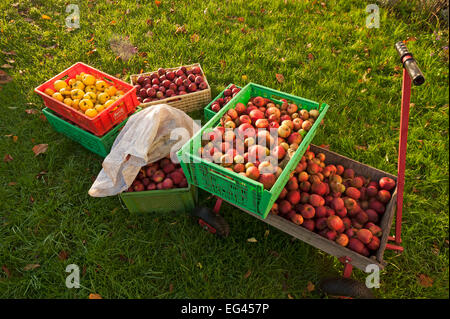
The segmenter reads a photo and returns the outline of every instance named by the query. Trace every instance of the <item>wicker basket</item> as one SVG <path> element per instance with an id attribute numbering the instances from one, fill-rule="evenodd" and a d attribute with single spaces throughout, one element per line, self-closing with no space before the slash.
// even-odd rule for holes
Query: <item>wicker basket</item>
<path id="1" fill-rule="evenodd" d="M 146 103 L 141 103 L 138 107 L 145 108 L 153 105 L 162 104 L 164 103 L 179 109 L 185 112 L 189 112 L 197 110 L 205 107 L 211 100 L 211 90 L 205 74 L 199 63 L 195 63 L 195 64 L 184 66 L 189 70 L 197 66 L 201 69 L 203 77 L 207 85 L 206 89 L 199 91 L 182 95 L 175 96 Z M 143 75 L 146 76 L 158 71 L 144 73 L 131 75 L 130 81 L 133 86 L 138 77 Z M 178 69 L 182 66 L 178 67 L 172 68 L 167 68 L 166 71 L 173 71 Z"/>

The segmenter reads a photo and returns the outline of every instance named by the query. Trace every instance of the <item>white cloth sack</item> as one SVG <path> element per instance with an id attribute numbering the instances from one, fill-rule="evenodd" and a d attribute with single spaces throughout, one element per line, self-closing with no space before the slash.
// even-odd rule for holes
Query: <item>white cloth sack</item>
<path id="1" fill-rule="evenodd" d="M 140 168 L 150 163 L 152 163 L 171 154 L 172 160 L 176 159 L 175 152 L 179 150 L 200 128 L 198 124 L 184 112 L 165 104 L 160 104 L 146 108 L 131 116 L 117 137 L 108 156 L 103 160 L 102 167 L 103 167 L 89 191 L 89 195 L 96 197 L 102 197 L 115 195 L 128 189 L 139 172 Z"/>

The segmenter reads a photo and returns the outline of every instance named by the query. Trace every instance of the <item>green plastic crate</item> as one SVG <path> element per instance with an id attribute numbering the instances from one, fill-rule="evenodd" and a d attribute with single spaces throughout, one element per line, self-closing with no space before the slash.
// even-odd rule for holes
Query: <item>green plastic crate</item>
<path id="1" fill-rule="evenodd" d="M 122 200 L 130 212 L 135 213 L 166 212 L 172 211 L 179 212 L 191 212 L 197 201 L 198 192 L 195 186 L 190 185 L 186 188 L 178 188 L 166 190 L 156 190 L 136 192 L 124 192 L 119 195 Z"/>
<path id="2" fill-rule="evenodd" d="M 77 142 L 87 149 L 102 157 L 106 157 L 109 153 L 114 142 L 121 129 L 125 124 L 129 117 L 117 125 L 110 131 L 106 134 L 100 137 L 84 130 L 77 126 L 66 121 L 58 116 L 55 112 L 48 108 L 44 108 L 43 112 L 51 126 L 58 132 Z M 138 106 L 136 113 L 141 109 Z"/>
<path id="3" fill-rule="evenodd" d="M 224 96 L 224 91 L 229 88 L 232 84 L 229 84 L 221 93 L 204 108 L 204 114 L 205 122 L 207 122 L 211 119 L 216 115 L 216 112 L 212 111 L 211 108 L 212 104 L 218 99 Z M 236 85 L 235 85 L 236 87 L 241 89 L 242 88 Z"/>
<path id="4" fill-rule="evenodd" d="M 327 104 L 316 102 L 271 89 L 254 83 L 249 83 L 196 134 L 185 144 L 177 154 L 184 172 L 189 183 L 197 186 L 227 201 L 236 206 L 261 217 L 266 218 L 270 210 L 289 178 L 289 174 L 295 169 L 313 138 L 329 107 Z M 262 184 L 224 168 L 219 165 L 204 160 L 198 156 L 197 150 L 201 146 L 203 131 L 212 129 L 218 125 L 222 116 L 239 102 L 246 104 L 250 98 L 260 96 L 270 99 L 275 103 L 281 104 L 281 99 L 285 99 L 307 109 L 319 109 L 319 116 L 291 159 L 285 167 L 276 182 L 270 190 L 265 190 Z"/>

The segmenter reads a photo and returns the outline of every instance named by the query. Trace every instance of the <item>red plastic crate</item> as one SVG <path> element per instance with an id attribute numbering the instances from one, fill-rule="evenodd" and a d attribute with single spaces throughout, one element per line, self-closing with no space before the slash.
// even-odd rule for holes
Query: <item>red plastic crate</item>
<path id="1" fill-rule="evenodd" d="M 86 130 L 98 136 L 102 136 L 117 124 L 121 122 L 130 114 L 134 112 L 139 103 L 136 96 L 136 89 L 131 85 L 112 76 L 100 71 L 81 62 L 80 61 L 33 90 L 42 97 L 45 105 L 47 107 Z M 68 83 L 69 79 L 73 78 L 82 72 L 91 74 L 124 92 L 124 95 L 103 111 L 93 118 L 89 117 L 67 105 L 44 93 L 47 88 L 54 89 L 53 84 L 56 80 L 64 80 Z"/>

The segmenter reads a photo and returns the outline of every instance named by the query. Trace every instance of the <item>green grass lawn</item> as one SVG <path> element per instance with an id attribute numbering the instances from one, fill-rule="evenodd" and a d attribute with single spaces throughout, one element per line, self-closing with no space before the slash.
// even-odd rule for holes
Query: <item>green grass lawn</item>
<path id="1" fill-rule="evenodd" d="M 65 27 L 66 7 L 63 1 L 10 1 L 0 0 L 0 65 L 8 64 L 13 68 L 3 68 L 12 78 L 11 82 L 0 85 L 0 157 L 10 155 L 14 160 L 0 163 L 0 298 L 87 298 L 91 292 L 110 298 L 319 298 L 317 290 L 307 289 L 309 281 L 316 285 L 321 278 L 342 273 L 342 266 L 335 258 L 285 234 L 230 206 L 225 206 L 222 211 L 231 228 L 231 235 L 223 240 L 201 230 L 187 214 L 163 214 L 131 215 L 116 197 L 91 198 L 87 192 L 101 168 L 102 159 L 56 132 L 41 118 L 43 102 L 32 90 L 79 60 L 127 81 L 132 73 L 201 62 L 215 97 L 229 82 L 241 85 L 251 82 L 331 105 L 324 122 L 314 140 L 315 145 L 328 144 L 333 151 L 394 174 L 396 170 L 400 112 L 401 68 L 393 43 L 406 39 L 426 78 L 424 86 L 413 88 L 407 161 L 403 236 L 404 254 L 386 251 L 387 268 L 381 272 L 381 287 L 374 292 L 379 298 L 449 298 L 449 292 L 449 200 L 449 122 L 448 47 L 448 33 L 445 28 L 418 18 L 410 20 L 411 11 L 380 9 L 380 28 L 366 29 L 366 1 L 290 1 L 161 1 L 159 6 L 152 1 L 76 1 L 80 8 L 80 28 L 70 31 Z M 139 52 L 126 62 L 111 50 L 110 41 L 118 37 L 126 38 Z M 81 272 L 81 289 L 67 289 L 65 267 L 73 263 L 79 265 Z M 47 152 L 35 157 L 32 147 L 42 143 L 49 145 Z M 201 193 L 201 203 L 214 205 L 207 193 Z M 364 281 L 365 273 L 356 269 L 354 278 Z M 284 75 L 284 83 L 277 82 L 276 73 Z M 203 113 L 199 111 L 191 116 L 200 119 Z M 247 242 L 250 237 L 256 237 L 257 243 Z M 27 114 L 28 109 L 38 110 L 36 114 Z"/>

